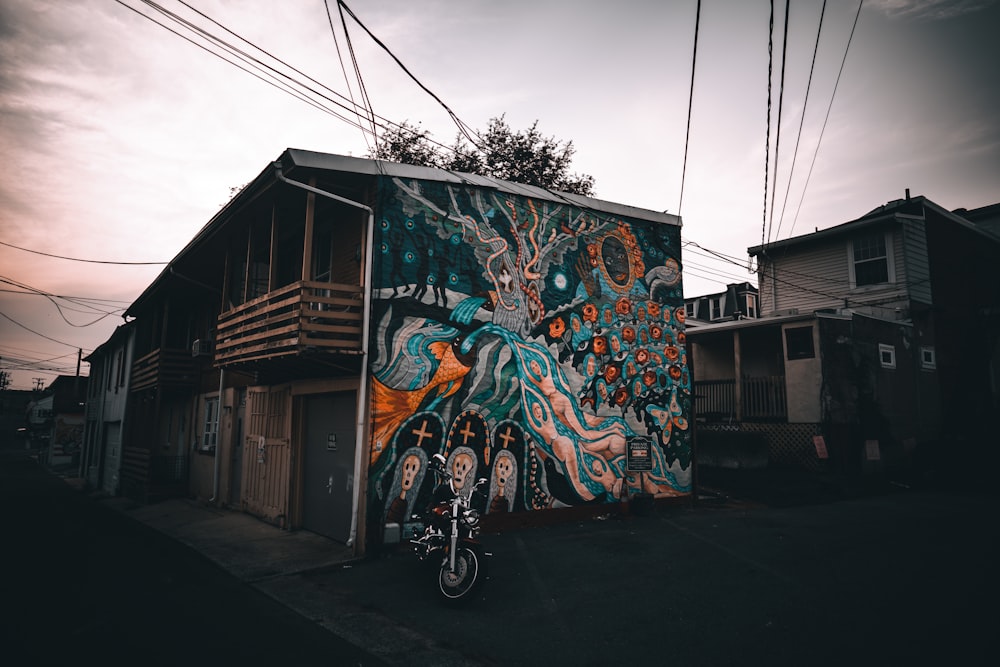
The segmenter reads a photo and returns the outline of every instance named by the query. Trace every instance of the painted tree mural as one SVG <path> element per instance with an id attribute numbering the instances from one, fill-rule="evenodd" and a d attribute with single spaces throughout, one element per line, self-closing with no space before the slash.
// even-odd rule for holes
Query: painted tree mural
<path id="1" fill-rule="evenodd" d="M 381 183 L 373 307 L 374 390 L 372 394 L 373 433 L 369 475 L 373 513 L 383 522 L 400 523 L 427 503 L 433 479 L 424 473 L 430 455 L 443 452 L 460 481 L 489 478 L 489 497 L 481 503 L 483 512 L 518 511 L 613 501 L 639 489 L 661 496 L 690 493 L 690 380 L 684 352 L 684 315 L 679 266 L 679 225 L 616 216 L 563 201 L 516 196 L 485 188 L 395 178 Z M 639 476 L 626 470 L 625 445 L 633 435 L 653 438 L 653 469 Z"/>

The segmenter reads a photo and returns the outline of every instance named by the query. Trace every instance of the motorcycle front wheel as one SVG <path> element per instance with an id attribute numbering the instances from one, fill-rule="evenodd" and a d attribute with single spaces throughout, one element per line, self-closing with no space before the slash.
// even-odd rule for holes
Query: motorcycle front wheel
<path id="1" fill-rule="evenodd" d="M 444 559 L 440 568 L 438 578 L 439 590 L 445 602 L 452 604 L 462 602 L 471 598 L 474 591 L 479 588 L 484 577 L 485 563 L 481 549 L 472 545 L 459 545 L 455 555 L 455 571 L 450 570 L 448 557 Z"/>

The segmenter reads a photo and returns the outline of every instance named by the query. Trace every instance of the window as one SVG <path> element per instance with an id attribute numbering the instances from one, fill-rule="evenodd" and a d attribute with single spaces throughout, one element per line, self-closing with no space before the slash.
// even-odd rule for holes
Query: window
<path id="1" fill-rule="evenodd" d="M 813 338 L 813 328 L 811 326 L 789 328 L 785 330 L 786 354 L 788 360 L 795 360 L 813 358 L 815 357 L 815 352 Z"/>
<path id="2" fill-rule="evenodd" d="M 710 308 L 711 314 L 710 316 L 711 320 L 721 319 L 722 313 L 721 297 L 714 297 L 710 299 Z"/>
<path id="3" fill-rule="evenodd" d="M 749 318 L 757 318 L 757 296 L 748 292 L 745 296 L 746 306 L 745 314 Z"/>
<path id="4" fill-rule="evenodd" d="M 203 451 L 214 451 L 217 443 L 217 437 L 219 401 L 218 397 L 213 397 L 205 399 L 204 413 L 205 417 L 203 435 L 200 449 Z"/>
<path id="5" fill-rule="evenodd" d="M 895 354 L 895 350 L 894 346 L 885 344 L 879 344 L 879 357 L 880 363 L 883 368 L 892 369 L 896 368 Z"/>
<path id="6" fill-rule="evenodd" d="M 852 286 L 859 287 L 894 282 L 894 273 L 891 260 L 891 252 L 884 233 L 874 233 L 854 239 L 849 245 L 851 261 L 850 266 L 850 274 Z"/>
<path id="7" fill-rule="evenodd" d="M 932 370 L 936 369 L 936 359 L 935 348 L 928 346 L 923 346 L 920 348 L 921 368 L 925 370 Z"/>
<path id="8" fill-rule="evenodd" d="M 685 304 L 685 313 L 687 318 L 695 318 L 695 302 L 689 302 Z"/>

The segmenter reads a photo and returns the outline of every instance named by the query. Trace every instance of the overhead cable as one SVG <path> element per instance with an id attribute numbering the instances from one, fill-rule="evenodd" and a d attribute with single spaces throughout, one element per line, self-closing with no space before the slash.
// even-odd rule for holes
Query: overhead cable
<path id="1" fill-rule="evenodd" d="M 789 171 L 779 223 L 774 235 L 775 241 L 779 238 L 790 191 L 792 179 L 794 173 L 800 141 L 810 94 L 811 86 L 825 14 L 826 0 L 823 0 L 820 13 L 816 38 L 803 106 L 801 114 L 799 127 L 791 165 Z"/>
<path id="2" fill-rule="evenodd" d="M 789 238 L 797 221 L 816 160 L 818 153 L 833 104 L 849 51 L 850 46 L 857 26 L 864 0 L 860 0 L 850 35 L 845 48 L 844 54 L 822 127 L 803 189 L 793 222 L 789 230 Z"/>
<path id="3" fill-rule="evenodd" d="M 686 126 L 685 145 L 682 169 L 682 176 L 677 216 L 681 216 L 688 152 L 693 102 L 693 92 L 695 76 L 695 69 L 697 57 L 697 50 L 700 18 L 701 0 L 697 0 L 696 11 L 690 84 L 688 112 Z"/>

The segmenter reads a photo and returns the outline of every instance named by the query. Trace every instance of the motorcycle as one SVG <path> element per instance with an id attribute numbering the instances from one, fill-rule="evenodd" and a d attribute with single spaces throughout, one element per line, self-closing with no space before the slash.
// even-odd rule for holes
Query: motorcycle
<path id="1" fill-rule="evenodd" d="M 478 540 L 480 514 L 471 506 L 472 496 L 487 479 L 481 477 L 467 494 L 455 487 L 453 476 L 446 470 L 446 460 L 442 454 L 434 454 L 429 467 L 439 479 L 439 485 L 427 514 L 422 519 L 425 524 L 423 534 L 410 540 L 418 559 L 424 561 L 434 554 L 441 554 L 441 560 L 437 574 L 439 592 L 446 603 L 454 604 L 470 599 L 472 595 L 482 584 L 485 577 L 487 555 Z"/>

